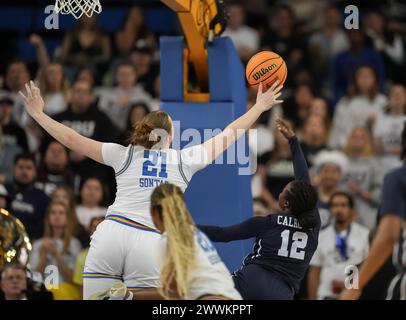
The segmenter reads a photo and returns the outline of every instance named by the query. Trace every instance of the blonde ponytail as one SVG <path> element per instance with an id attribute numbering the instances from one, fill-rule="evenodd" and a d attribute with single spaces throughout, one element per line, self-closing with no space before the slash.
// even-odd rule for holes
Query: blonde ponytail
<path id="1" fill-rule="evenodd" d="M 154 190 L 151 199 L 152 206 L 157 208 L 161 214 L 167 237 L 166 253 L 163 266 L 161 270 L 161 279 L 162 287 L 159 293 L 166 298 L 177 297 L 184 298 L 191 279 L 191 274 L 195 267 L 196 263 L 195 232 L 195 226 L 192 218 L 186 207 L 182 191 L 177 187 L 171 184 L 163 184 Z M 172 287 L 173 283 L 176 286 Z"/>

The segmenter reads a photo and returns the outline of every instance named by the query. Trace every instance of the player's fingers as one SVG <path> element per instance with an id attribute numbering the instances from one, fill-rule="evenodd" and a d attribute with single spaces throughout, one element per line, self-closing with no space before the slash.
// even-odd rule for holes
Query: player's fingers
<path id="1" fill-rule="evenodd" d="M 275 100 L 280 96 L 281 96 L 282 93 L 280 92 L 276 94 L 273 96 L 274 101 Z"/>
<path id="2" fill-rule="evenodd" d="M 274 90 L 278 85 L 280 82 L 278 78 L 276 81 L 274 81 L 270 88 L 269 87 L 268 91 L 274 91 Z"/>
<path id="3" fill-rule="evenodd" d="M 262 82 L 260 82 L 258 88 L 257 96 L 260 96 L 262 93 L 263 86 Z"/>
<path id="4" fill-rule="evenodd" d="M 279 86 L 272 91 L 275 93 L 279 93 L 283 87 L 283 85 L 281 85 Z"/>
<path id="5" fill-rule="evenodd" d="M 25 103 L 29 102 L 28 101 L 26 96 L 20 91 L 19 92 L 19 93 Z"/>
<path id="6" fill-rule="evenodd" d="M 283 100 L 275 100 L 275 102 L 274 100 L 275 104 L 281 104 L 285 101 Z"/>
<path id="7" fill-rule="evenodd" d="M 27 98 L 32 98 L 32 93 L 30 88 L 28 84 L 25 84 L 25 86 L 27 93 Z"/>

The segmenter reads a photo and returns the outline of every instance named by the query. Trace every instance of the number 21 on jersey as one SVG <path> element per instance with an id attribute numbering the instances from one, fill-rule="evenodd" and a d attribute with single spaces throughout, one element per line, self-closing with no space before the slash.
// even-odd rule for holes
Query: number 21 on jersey
<path id="1" fill-rule="evenodd" d="M 142 173 L 144 176 L 164 178 L 168 177 L 166 169 L 167 153 L 156 150 L 144 150 L 144 159 L 147 159 L 143 162 Z"/>
<path id="2" fill-rule="evenodd" d="M 308 236 L 305 232 L 295 231 L 292 236 L 292 239 L 290 239 L 290 230 L 286 229 L 281 233 L 282 241 L 281 247 L 278 251 L 278 255 L 283 257 L 287 257 L 302 260 L 304 260 L 305 253 L 305 249 L 308 240 Z M 290 246 L 290 251 L 289 249 Z"/>

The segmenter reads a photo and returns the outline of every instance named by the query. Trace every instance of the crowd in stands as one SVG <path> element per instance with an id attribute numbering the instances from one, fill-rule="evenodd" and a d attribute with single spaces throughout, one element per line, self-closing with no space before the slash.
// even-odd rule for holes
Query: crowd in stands
<path id="1" fill-rule="evenodd" d="M 223 35 L 231 38 L 244 64 L 258 50 L 274 50 L 284 58 L 288 67 L 288 76 L 283 92 L 284 102 L 262 116 L 255 125 L 257 144 L 252 140 L 252 150 L 258 161 L 258 169 L 251 179 L 255 215 L 265 215 L 277 210 L 277 199 L 284 186 L 294 177 L 289 145 L 275 128 L 274 119 L 277 115 L 285 118 L 297 134 L 310 167 L 312 182 L 318 190 L 323 229 L 320 234 L 320 246 L 313 260 L 300 297 L 315 299 L 336 298 L 343 286 L 344 275 L 340 265 L 361 263 L 368 251 L 368 241 L 375 228 L 384 173 L 402 165 L 400 154 L 401 134 L 406 118 L 406 24 L 395 14 L 406 10 L 402 1 L 370 1 L 361 8 L 359 29 L 344 29 L 346 1 L 303 0 L 257 1 L 226 1 L 229 14 L 228 26 Z M 79 19 L 77 24 L 65 34 L 61 47 L 53 52 L 48 51 L 41 36 L 32 33 L 29 40 L 37 53 L 36 69 L 29 68 L 26 62 L 16 57 L 8 63 L 2 78 L 3 86 L 0 90 L 0 206 L 4 206 L 23 222 L 33 245 L 30 266 L 33 271 L 44 274 L 48 265 L 58 266 L 60 290 L 53 291 L 55 299 L 80 299 L 81 274 L 90 236 L 114 199 L 115 191 L 114 173 L 112 169 L 67 149 L 42 131 L 25 112 L 19 92 L 31 78 L 40 85 L 47 114 L 85 136 L 97 140 L 126 144 L 133 124 L 150 112 L 159 109 L 160 80 L 158 39 L 145 23 L 142 5 L 129 8 L 120 30 L 115 35 L 105 32 L 96 15 Z M 2 272 L 1 286 L 6 298 L 25 299 L 7 292 L 8 282 L 23 277 L 22 269 L 14 266 Z M 255 88 L 247 88 L 247 109 L 255 103 Z"/>

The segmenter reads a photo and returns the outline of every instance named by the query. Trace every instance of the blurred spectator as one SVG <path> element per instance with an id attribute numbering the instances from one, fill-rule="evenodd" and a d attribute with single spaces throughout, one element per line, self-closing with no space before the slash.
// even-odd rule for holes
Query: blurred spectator
<path id="1" fill-rule="evenodd" d="M 137 83 L 141 85 L 151 96 L 154 92 L 154 81 L 156 77 L 159 73 L 158 66 L 153 62 L 154 55 L 154 51 L 147 46 L 143 45 L 138 45 L 132 49 L 130 53 L 129 60 L 134 66 L 136 71 L 137 77 Z"/>
<path id="2" fill-rule="evenodd" d="M 289 67 L 289 72 L 290 76 L 288 76 L 285 86 L 289 87 L 296 82 L 296 80 L 299 76 L 305 57 L 303 38 L 297 34 L 295 27 L 295 17 L 292 8 L 288 5 L 281 5 L 274 8 L 272 17 L 270 20 L 270 26 L 271 30 L 266 32 L 261 41 L 261 47 L 267 50 L 271 50 L 276 52 L 283 57 L 286 63 Z"/>
<path id="3" fill-rule="evenodd" d="M 137 84 L 137 73 L 134 66 L 131 62 L 122 62 L 117 66 L 116 74 L 117 86 L 102 96 L 100 103 L 100 109 L 104 111 L 115 125 L 122 131 L 126 130 L 126 126 L 131 104 L 140 101 L 147 103 L 152 99 L 144 90 L 141 85 Z"/>
<path id="4" fill-rule="evenodd" d="M 294 127 L 298 129 L 302 127 L 306 118 L 308 117 L 311 105 L 315 95 L 310 85 L 304 83 L 297 86 L 294 91 L 293 97 L 289 98 L 283 106 L 284 117 L 292 121 L 294 125 Z"/>
<path id="5" fill-rule="evenodd" d="M 316 299 L 327 300 L 336 299 L 340 293 L 345 287 L 344 282 L 347 276 L 347 272 L 346 268 L 349 266 L 358 266 L 364 261 L 368 254 L 369 248 L 369 230 L 361 225 L 353 221 L 354 215 L 354 205 L 353 198 L 349 194 L 342 192 L 336 192 L 331 197 L 329 203 L 330 212 L 334 220 L 332 224 L 320 232 L 319 237 L 319 245 L 311 261 L 308 276 L 308 291 L 309 299 Z"/>
<path id="6" fill-rule="evenodd" d="M 5 78 L 5 83 L 6 89 L 12 99 L 14 103 L 13 114 L 13 120 L 17 123 L 24 128 L 28 120 L 28 116 L 25 112 L 23 103 L 21 98 L 18 92 L 24 89 L 24 85 L 29 82 L 30 78 L 30 74 L 26 63 L 22 60 L 17 59 L 11 62 L 7 67 Z"/>
<path id="7" fill-rule="evenodd" d="M 84 67 L 85 68 L 80 69 L 76 75 L 75 77 L 75 81 L 73 82 L 83 81 L 88 82 L 92 88 L 94 87 L 95 83 L 94 73 L 90 68 Z"/>
<path id="8" fill-rule="evenodd" d="M 231 1 L 227 6 L 227 11 L 229 15 L 229 19 L 227 23 L 227 27 L 222 36 L 227 36 L 231 38 L 237 51 L 239 55 L 242 60 L 247 61 L 259 48 L 260 41 L 258 32 L 254 29 L 245 25 L 245 9 L 243 4 L 239 1 Z"/>
<path id="9" fill-rule="evenodd" d="M 300 28 L 303 33 L 313 31 L 321 28 L 323 21 L 323 14 L 315 15 L 315 11 L 319 13 L 324 11 L 326 6 L 328 2 L 324 0 L 282 0 L 281 3 L 288 3 L 293 10 L 298 24 Z"/>
<path id="10" fill-rule="evenodd" d="M 143 10 L 140 6 L 134 6 L 129 9 L 120 29 L 116 34 L 114 38 L 115 50 L 118 56 L 122 58 L 127 58 L 130 53 L 131 49 L 137 44 L 141 42 L 145 43 L 149 48 L 155 48 L 155 40 L 154 36 L 148 29 L 145 23 L 145 20 Z"/>
<path id="11" fill-rule="evenodd" d="M 22 152 L 21 148 L 17 144 L 11 143 L 3 133 L 3 129 L 0 125 L 0 184 L 9 183 L 12 181 L 12 173 L 14 165 L 14 160 L 16 156 Z"/>
<path id="12" fill-rule="evenodd" d="M 392 169 L 402 166 L 402 161 L 400 160 L 401 144 L 401 135 L 404 124 L 406 121 L 406 88 L 401 85 L 393 85 L 390 90 L 388 104 L 384 112 L 379 113 L 377 117 L 373 133 L 374 133 L 374 144 L 376 152 L 380 159 L 385 173 Z"/>
<path id="13" fill-rule="evenodd" d="M 383 176 L 382 170 L 376 160 L 372 156 L 372 148 L 370 136 L 366 129 L 361 127 L 353 129 L 348 137 L 346 145 L 344 149 L 348 159 L 348 167 L 345 175 L 343 179 L 343 186 L 353 195 L 358 215 L 358 222 L 371 230 L 376 226 L 378 205 L 380 197 L 380 189 L 382 184 Z"/>
<path id="14" fill-rule="evenodd" d="M 338 151 L 329 151 L 325 150 L 320 152 L 314 160 L 314 168 L 315 176 L 313 182 L 317 188 L 319 198 L 318 205 L 321 221 L 322 228 L 329 224 L 331 218 L 329 210 L 329 200 L 334 193 L 339 190 L 340 184 L 348 168 L 348 161 L 345 155 Z"/>
<path id="15" fill-rule="evenodd" d="M 269 160 L 266 164 L 267 184 L 267 188 L 275 199 L 278 199 L 279 195 L 283 189 L 286 184 L 290 182 L 294 178 L 293 165 L 291 155 L 290 147 L 288 142 L 280 132 L 275 128 L 273 135 L 275 140 L 275 144 L 273 149 Z M 291 128 L 293 127 L 292 123 L 287 120 L 285 121 Z"/>
<path id="16" fill-rule="evenodd" d="M 3 139 L 11 144 L 17 145 L 24 151 L 28 151 L 27 137 L 25 132 L 12 118 L 14 102 L 11 98 L 7 96 L 0 97 L 0 125 L 3 130 Z"/>
<path id="17" fill-rule="evenodd" d="M 101 111 L 97 107 L 94 103 L 95 98 L 93 94 L 92 89 L 89 83 L 85 81 L 78 81 L 72 86 L 70 103 L 67 110 L 62 113 L 56 114 L 54 119 L 66 125 L 84 136 L 98 141 L 109 142 L 115 142 L 118 138 L 118 131 L 107 116 Z M 114 195 L 114 173 L 111 169 L 92 160 L 87 158 L 82 155 L 71 151 L 70 153 L 71 169 L 77 175 L 75 178 L 75 187 L 79 185 L 81 180 L 89 176 L 96 176 L 105 182 L 110 188 L 110 193 Z"/>
<path id="18" fill-rule="evenodd" d="M 391 82 L 405 81 L 403 75 L 405 71 L 405 44 L 401 34 L 389 32 L 386 19 L 382 12 L 378 11 L 370 11 L 366 16 L 364 20 L 366 33 L 372 41 L 374 49 L 382 55 L 385 67 L 385 73 Z"/>
<path id="19" fill-rule="evenodd" d="M 378 85 L 377 90 L 378 91 L 383 89 L 385 78 L 383 61 L 379 53 L 372 48 L 366 46 L 365 41 L 365 33 L 360 25 L 360 29 L 351 29 L 347 31 L 350 46 L 349 50 L 337 55 L 333 63 L 333 78 L 334 102 L 337 102 L 344 94 L 349 85 L 352 76 L 360 65 L 368 65 L 372 67 L 376 76 L 376 81 Z"/>
<path id="20" fill-rule="evenodd" d="M 4 185 L 2 184 L 0 184 L 0 208 L 2 208 L 8 210 L 9 206 L 9 198 L 8 193 Z"/>
<path id="21" fill-rule="evenodd" d="M 46 47 L 43 39 L 40 35 L 36 34 L 31 34 L 29 38 L 29 42 L 35 47 L 37 55 L 37 60 L 39 67 L 39 74 L 50 62 L 50 58 Z"/>
<path id="22" fill-rule="evenodd" d="M 1 270 L 0 279 L 0 300 L 53 300 L 53 294 L 47 291 L 44 285 L 40 282 L 35 281 L 34 276 L 31 271 L 27 270 L 22 264 L 12 263 L 7 265 Z"/>
<path id="23" fill-rule="evenodd" d="M 76 213 L 80 224 L 87 228 L 92 218 L 98 217 L 102 217 L 106 215 L 107 209 L 100 206 L 103 200 L 103 186 L 100 180 L 96 178 L 87 178 L 83 183 L 80 193 L 80 197 L 81 199 L 80 204 L 76 208 Z"/>
<path id="24" fill-rule="evenodd" d="M 160 76 L 161 75 L 157 74 L 154 80 L 153 87 L 152 98 L 149 104 L 150 108 L 150 111 L 155 111 L 160 110 L 160 84 L 161 86 L 160 80 Z"/>
<path id="25" fill-rule="evenodd" d="M 329 91 L 331 88 L 330 77 L 331 79 L 331 63 L 336 55 L 348 50 L 349 46 L 347 35 L 341 28 L 341 16 L 342 14 L 338 8 L 334 6 L 329 6 L 324 10 L 323 19 L 324 20 L 322 29 L 312 34 L 309 39 L 309 53 L 311 57 L 310 62 L 312 66 L 312 70 L 316 83 L 322 87 L 324 94 L 331 95 Z"/>
<path id="26" fill-rule="evenodd" d="M 58 63 L 49 63 L 43 70 L 40 77 L 40 86 L 41 92 L 45 102 L 44 111 L 48 115 L 52 116 L 57 113 L 65 111 L 67 106 L 68 90 L 68 84 L 65 78 L 64 79 L 63 66 Z"/>
<path id="27" fill-rule="evenodd" d="M 73 184 L 73 176 L 69 168 L 69 161 L 67 149 L 63 145 L 56 141 L 51 141 L 53 142 L 49 143 L 44 154 L 43 160 L 40 169 L 39 167 L 38 179 L 37 177 L 36 187 L 42 190 L 49 196 L 53 193 L 56 187 L 63 185 L 72 186 Z"/>
<path id="28" fill-rule="evenodd" d="M 383 94 L 379 93 L 379 89 L 376 74 L 373 68 L 367 65 L 363 65 L 358 67 L 354 73 L 352 82 L 349 86 L 347 95 L 340 100 L 336 107 L 333 122 L 332 130 L 329 143 L 330 147 L 339 149 L 343 147 L 350 131 L 355 127 L 371 127 L 377 115 L 383 111 L 387 101 L 386 97 Z"/>
<path id="29" fill-rule="evenodd" d="M 142 102 L 138 102 L 131 105 L 128 116 L 127 121 L 126 128 L 123 132 L 119 139 L 122 144 L 127 146 L 129 144 L 129 140 L 132 133 L 134 129 L 133 128 L 135 124 L 135 123 L 140 121 L 150 112 L 148 107 L 147 104 L 146 104 Z"/>
<path id="30" fill-rule="evenodd" d="M 82 292 L 83 284 L 83 279 L 82 275 L 84 270 L 85 262 L 89 249 L 89 247 L 87 247 L 81 251 L 77 257 L 75 264 L 75 267 L 73 277 L 73 283 L 78 286 L 79 286 L 80 292 Z M 87 228 L 87 230 L 89 237 L 95 232 L 97 227 L 104 219 L 104 217 L 93 217 L 90 222 Z"/>
<path id="31" fill-rule="evenodd" d="M 102 31 L 97 22 L 97 15 L 95 15 L 88 17 L 84 15 L 78 21 L 74 28 L 70 30 L 65 34 L 62 45 L 60 58 L 68 73 L 68 78 L 72 79 L 74 74 L 83 67 L 91 68 L 95 72 L 99 71 L 104 64 L 108 63 L 111 56 L 110 42 L 108 36 Z"/>
<path id="32" fill-rule="evenodd" d="M 314 114 L 307 117 L 307 118 L 304 124 L 301 136 L 301 147 L 309 167 L 313 166 L 315 156 L 321 151 L 327 148 L 327 142 L 329 133 L 329 129 L 326 120 L 320 115 Z"/>
<path id="33" fill-rule="evenodd" d="M 33 270 L 37 271 L 44 275 L 51 272 L 48 268 L 57 268 L 57 270 L 53 270 L 53 274 L 59 277 L 55 280 L 59 287 L 50 289 L 53 293 L 56 300 L 76 300 L 80 299 L 80 294 L 77 287 L 72 284 L 73 272 L 77 256 L 81 250 L 81 246 L 79 241 L 73 237 L 74 226 L 69 216 L 69 210 L 62 202 L 50 202 L 45 219 L 44 233 L 42 238 L 34 242 L 30 260 L 30 264 Z"/>
<path id="34" fill-rule="evenodd" d="M 320 97 L 315 97 L 312 101 L 311 103 L 309 112 L 309 116 L 316 115 L 320 116 L 325 120 L 326 124 L 327 124 L 329 128 L 331 123 L 332 117 L 332 110 L 329 105 L 328 101 L 324 98 Z"/>
<path id="35" fill-rule="evenodd" d="M 52 194 L 51 201 L 54 202 L 60 202 L 64 204 L 68 209 L 70 219 L 74 227 L 74 235 L 80 242 L 82 247 L 86 247 L 90 244 L 90 239 L 86 230 L 86 228 L 81 225 L 78 220 L 76 212 L 76 205 L 75 196 L 72 189 L 65 185 L 63 185 L 56 188 Z"/>
<path id="36" fill-rule="evenodd" d="M 36 162 L 34 156 L 30 154 L 20 154 L 15 159 L 15 165 L 13 173 L 13 182 L 5 185 L 9 194 L 11 202 L 10 207 L 12 214 L 23 223 L 30 238 L 32 240 L 39 238 L 42 234 L 45 211 L 49 203 L 49 199 L 43 191 L 35 187 L 34 185 L 37 173 Z"/>

